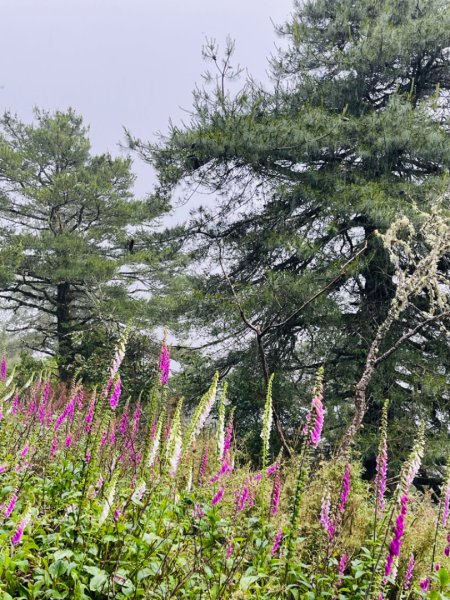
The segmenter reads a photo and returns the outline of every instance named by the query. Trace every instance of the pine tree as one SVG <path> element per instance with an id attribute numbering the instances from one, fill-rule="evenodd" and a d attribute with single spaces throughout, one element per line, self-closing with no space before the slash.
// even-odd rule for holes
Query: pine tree
<path id="1" fill-rule="evenodd" d="M 57 355 L 62 379 L 67 379 L 73 367 L 76 350 L 80 347 L 80 336 L 100 326 L 111 329 L 115 323 L 144 315 L 143 302 L 128 296 L 129 285 L 135 281 L 136 268 L 143 256 L 136 244 L 130 252 L 130 228 L 134 227 L 134 237 L 157 216 L 159 209 L 132 197 L 133 176 L 130 159 L 91 154 L 87 128 L 83 125 L 82 118 L 70 110 L 51 114 L 37 110 L 34 123 L 26 124 L 7 113 L 0 121 L 0 241 L 1 245 L 0 296 L 2 306 L 15 314 L 9 328 L 24 335 L 30 348 Z"/>
<path id="2" fill-rule="evenodd" d="M 199 276 L 194 283 L 188 323 L 202 325 L 215 341 L 224 345 L 219 361 L 222 367 L 235 369 L 236 389 L 248 423 L 253 420 L 254 383 L 248 373 L 283 372 L 274 395 L 274 407 L 293 437 L 306 403 L 307 384 L 320 364 L 325 366 L 325 382 L 336 406 L 335 434 L 342 432 L 352 407 L 353 390 L 375 331 L 384 318 L 396 287 L 389 258 L 375 231 L 385 231 L 399 213 L 416 220 L 414 206 L 426 208 L 447 189 L 447 174 L 450 163 L 450 139 L 447 125 L 450 82 L 450 2 L 441 0 L 337 0 L 297 1 L 291 19 L 277 31 L 286 41 L 271 62 L 273 86 L 266 90 L 249 79 L 238 93 L 227 86 L 227 77 L 235 75 L 230 66 L 231 48 L 227 49 L 223 63 L 213 44 L 204 53 L 218 70 L 216 85 L 195 91 L 191 123 L 182 127 L 172 126 L 168 136 L 156 146 L 134 141 L 134 145 L 158 170 L 161 188 L 168 196 L 182 181 L 189 193 L 198 189 L 212 194 L 208 205 L 196 211 L 183 230 L 184 239 L 194 241 L 197 265 L 212 264 L 210 274 Z M 423 340 L 409 340 L 380 370 L 373 389 L 378 401 L 371 404 L 376 410 L 389 395 L 397 415 L 411 417 L 425 409 L 436 416 L 441 408 L 438 399 L 446 379 L 438 375 L 444 369 L 447 341 L 436 323 L 422 332 Z M 419 297 L 391 331 L 392 337 L 414 325 L 425 298 Z M 450 416 L 446 409 L 435 421 L 443 432 Z M 434 386 L 423 386 L 425 372 L 437 375 Z M 442 277 L 447 277 L 449 261 L 441 260 Z"/>

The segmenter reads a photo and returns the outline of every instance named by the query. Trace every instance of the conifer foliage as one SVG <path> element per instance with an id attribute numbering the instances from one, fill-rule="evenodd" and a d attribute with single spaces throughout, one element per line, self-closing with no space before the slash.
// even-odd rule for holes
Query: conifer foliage
<path id="1" fill-rule="evenodd" d="M 385 232 L 399 214 L 417 220 L 415 207 L 428 211 L 436 196 L 445 192 L 450 161 L 450 140 L 447 126 L 450 79 L 450 4 L 443 0 L 411 0 L 374 2 L 370 0 L 296 1 L 291 18 L 277 29 L 283 43 L 271 61 L 272 87 L 263 87 L 250 78 L 235 92 L 232 46 L 226 48 L 223 63 L 218 48 L 209 43 L 204 54 L 219 74 L 210 87 L 195 90 L 191 123 L 173 127 L 157 145 L 132 140 L 132 145 L 157 168 L 162 191 L 169 195 L 182 182 L 190 195 L 195 189 L 211 193 L 207 204 L 194 211 L 182 230 L 168 232 L 169 245 L 177 234 L 203 274 L 191 282 L 191 303 L 184 297 L 182 310 L 189 313 L 188 325 L 201 327 L 221 349 L 219 367 L 234 371 L 241 415 L 251 427 L 255 387 L 251 381 L 273 371 L 284 374 L 276 379 L 285 402 L 274 408 L 290 434 L 294 432 L 308 401 L 301 392 L 320 364 L 325 365 L 335 404 L 343 407 L 334 429 L 337 433 L 348 414 L 348 399 L 361 372 L 370 342 L 386 315 L 396 289 L 389 257 L 376 232 Z M 391 412 L 402 418 L 412 405 L 426 409 L 438 435 L 449 415 L 438 399 L 445 390 L 438 371 L 444 369 L 446 346 L 437 323 L 423 330 L 423 341 L 409 339 L 383 367 L 382 374 L 373 382 L 377 408 L 365 417 L 374 424 L 386 395 L 391 396 Z M 423 298 L 405 312 L 389 333 L 394 337 L 416 324 L 422 308 L 427 310 L 427 300 Z M 448 261 L 444 257 L 439 264 L 440 276 L 448 278 Z M 426 385 L 422 374 L 432 371 Z M 211 266 L 206 278 L 204 264 Z"/>
<path id="2" fill-rule="evenodd" d="M 134 179 L 130 159 L 91 154 L 87 129 L 78 115 L 71 110 L 52 114 L 37 110 L 34 123 L 26 124 L 10 114 L 4 115 L 0 122 L 0 299 L 3 307 L 12 310 L 17 317 L 11 327 L 16 331 L 33 334 L 29 345 L 35 350 L 58 354 L 62 378 L 67 378 L 74 358 L 78 336 L 98 325 L 110 326 L 120 318 L 128 318 L 139 313 L 140 302 L 129 299 L 127 290 L 133 276 L 133 264 L 137 265 L 142 257 L 139 252 L 129 253 L 129 228 L 133 226 L 142 229 L 149 225 L 155 212 L 151 206 L 132 197 L 131 187 Z"/>

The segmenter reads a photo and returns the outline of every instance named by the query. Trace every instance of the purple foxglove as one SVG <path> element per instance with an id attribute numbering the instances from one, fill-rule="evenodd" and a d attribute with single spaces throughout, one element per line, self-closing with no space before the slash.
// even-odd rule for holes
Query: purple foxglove
<path id="1" fill-rule="evenodd" d="M 220 502 L 224 495 L 225 491 L 225 488 L 226 487 L 222 486 L 213 498 L 211 502 L 212 506 L 215 506 Z"/>
<path id="2" fill-rule="evenodd" d="M 22 519 L 19 524 L 15 532 L 11 538 L 11 542 L 14 546 L 19 544 L 21 540 L 26 527 L 30 523 L 31 519 L 31 517 L 28 512 Z"/>
<path id="3" fill-rule="evenodd" d="M 271 553 L 272 557 L 279 553 L 282 537 L 283 536 L 282 529 L 280 528 L 277 533 L 274 539 L 274 541 L 271 549 Z"/>
<path id="4" fill-rule="evenodd" d="M 400 512 L 397 517 L 392 539 L 389 548 L 388 554 L 386 559 L 384 575 L 386 579 L 392 573 L 392 569 L 395 559 L 399 557 L 402 544 L 405 527 L 405 517 L 407 513 L 408 503 L 408 497 L 405 495 L 400 498 L 401 508 Z"/>
<path id="5" fill-rule="evenodd" d="M 159 362 L 160 380 L 160 385 L 166 385 L 169 379 L 170 363 L 170 352 L 165 339 L 164 340 L 161 349 Z"/>

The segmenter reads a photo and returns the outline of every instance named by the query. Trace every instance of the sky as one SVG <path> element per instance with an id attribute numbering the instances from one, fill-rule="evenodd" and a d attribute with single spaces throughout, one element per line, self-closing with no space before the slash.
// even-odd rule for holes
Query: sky
<path id="1" fill-rule="evenodd" d="M 206 70 L 200 53 L 206 37 L 215 38 L 222 47 L 228 34 L 236 41 L 236 61 L 258 80 L 267 81 L 267 57 L 274 52 L 278 40 L 273 25 L 284 23 L 292 9 L 292 0 L 0 0 L 2 31 L 0 38 L 0 113 L 8 109 L 25 121 L 31 121 L 33 106 L 49 110 L 73 108 L 82 115 L 89 126 L 93 151 L 119 153 L 118 142 L 124 142 L 123 126 L 143 140 L 155 141 L 157 132 L 166 132 L 170 118 L 177 124 L 186 117 L 191 104 L 191 93 L 196 83 L 201 84 L 201 74 Z M 151 192 L 155 180 L 149 166 L 136 162 L 134 169 L 137 175 L 136 192 L 140 195 Z"/>

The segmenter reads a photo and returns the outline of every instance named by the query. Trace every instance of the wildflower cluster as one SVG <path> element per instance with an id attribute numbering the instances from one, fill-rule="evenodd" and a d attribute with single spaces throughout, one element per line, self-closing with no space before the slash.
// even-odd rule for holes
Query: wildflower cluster
<path id="1" fill-rule="evenodd" d="M 232 411 L 227 406 L 225 385 L 218 395 L 219 379 L 217 374 L 190 417 L 183 409 L 183 399 L 170 399 L 170 383 L 157 377 L 148 404 L 143 396 L 125 400 L 119 392 L 124 348 L 119 343 L 108 376 L 109 385 L 88 389 L 78 380 L 68 387 L 50 379 L 48 373 L 34 378 L 25 386 L 15 386 L 14 378 L 1 380 L 0 497 L 0 546 L 2 550 L 0 597 L 101 599 L 138 597 L 208 597 L 211 591 L 211 573 L 217 573 L 221 598 L 261 596 L 270 600 L 318 597 L 343 599 L 350 588 L 356 597 L 386 598 L 398 588 L 407 594 L 433 593 L 444 579 L 444 566 L 428 568 L 431 553 L 424 554 L 423 545 L 415 543 L 414 497 L 411 489 L 424 452 L 424 430 L 422 425 L 410 455 L 401 471 L 399 489 L 390 497 L 386 485 L 387 459 L 387 403 L 383 412 L 376 479 L 371 490 L 360 480 L 358 463 L 350 458 L 330 464 L 323 460 L 319 447 L 324 425 L 323 372 L 319 373 L 299 455 L 288 461 L 271 446 L 273 378 L 270 378 L 261 425 L 261 457 L 254 469 L 241 462 Z M 436 521 L 435 539 L 442 562 L 450 555 L 450 535 L 447 531 L 449 484 L 448 474 L 442 486 L 442 514 Z"/>

